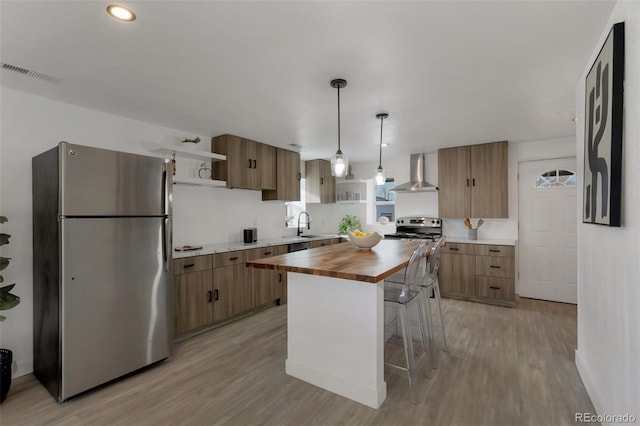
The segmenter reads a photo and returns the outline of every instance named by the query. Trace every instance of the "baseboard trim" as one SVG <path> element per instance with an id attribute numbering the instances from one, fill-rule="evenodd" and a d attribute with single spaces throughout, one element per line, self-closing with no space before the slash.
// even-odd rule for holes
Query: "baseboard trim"
<path id="1" fill-rule="evenodd" d="M 603 403 L 594 380 L 582 358 L 579 351 L 575 350 L 575 363 L 580 377 L 584 385 L 594 407 L 597 415 L 602 415 L 605 413 L 611 413 L 605 407 Z"/>

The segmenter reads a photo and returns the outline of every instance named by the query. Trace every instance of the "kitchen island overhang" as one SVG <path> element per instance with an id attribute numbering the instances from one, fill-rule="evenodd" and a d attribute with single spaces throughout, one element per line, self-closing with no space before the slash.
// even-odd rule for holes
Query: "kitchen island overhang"
<path id="1" fill-rule="evenodd" d="M 361 251 L 349 243 L 344 243 L 247 262 L 247 266 L 286 271 L 288 276 L 287 337 L 288 353 L 285 368 L 287 374 L 373 408 L 379 408 L 386 397 L 386 383 L 384 379 L 384 279 L 407 266 L 411 254 L 419 244 L 419 241 L 384 240 L 369 251 Z"/>

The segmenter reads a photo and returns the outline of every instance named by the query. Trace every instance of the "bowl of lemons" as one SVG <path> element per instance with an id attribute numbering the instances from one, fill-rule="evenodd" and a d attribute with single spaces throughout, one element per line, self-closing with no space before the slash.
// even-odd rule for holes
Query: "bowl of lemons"
<path id="1" fill-rule="evenodd" d="M 369 250 L 373 247 L 378 244 L 383 237 L 380 233 L 376 232 L 363 232 L 359 230 L 352 231 L 354 232 L 349 232 L 348 236 L 351 243 L 357 247 L 362 250 Z"/>

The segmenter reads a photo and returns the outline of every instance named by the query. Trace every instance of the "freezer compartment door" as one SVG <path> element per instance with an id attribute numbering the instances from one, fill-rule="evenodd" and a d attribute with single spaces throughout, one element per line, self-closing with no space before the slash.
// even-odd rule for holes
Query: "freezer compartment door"
<path id="1" fill-rule="evenodd" d="M 59 146 L 59 160 L 61 164 L 60 186 L 60 214 L 64 216 L 154 216 L 171 215 L 171 185 L 172 173 L 170 173 L 168 160 L 145 156 L 71 144 L 62 141 Z"/>
<path id="2" fill-rule="evenodd" d="M 62 219 L 62 304 L 61 309 L 62 385 L 61 400 L 62 400 L 170 356 L 172 343 L 171 278 L 171 252 L 165 249 L 171 246 L 171 218 L 82 218 L 78 219 Z"/>

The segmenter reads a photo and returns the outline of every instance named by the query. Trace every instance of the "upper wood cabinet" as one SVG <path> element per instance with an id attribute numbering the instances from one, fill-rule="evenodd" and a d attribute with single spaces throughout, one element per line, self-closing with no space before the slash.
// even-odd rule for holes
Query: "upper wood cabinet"
<path id="1" fill-rule="evenodd" d="M 439 216 L 445 218 L 508 218 L 508 141 L 499 142 L 452 148 L 440 149 L 438 153 Z"/>
<path id="2" fill-rule="evenodd" d="M 212 152 L 219 154 L 226 155 L 226 161 L 220 161 L 212 162 L 213 178 L 217 180 L 226 180 L 228 188 L 260 189 L 276 190 L 276 148 L 268 145 L 231 135 L 226 134 L 212 138 Z"/>
<path id="3" fill-rule="evenodd" d="M 276 190 L 262 190 L 262 201 L 274 200 L 295 201 L 300 201 L 300 183 L 301 179 L 300 166 L 300 154 L 295 152 L 279 148 L 276 148 Z"/>
<path id="4" fill-rule="evenodd" d="M 336 203 L 335 188 L 335 178 L 331 173 L 331 163 L 327 160 L 314 160 L 306 161 L 305 167 L 306 175 L 305 179 L 306 203 Z"/>

